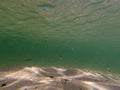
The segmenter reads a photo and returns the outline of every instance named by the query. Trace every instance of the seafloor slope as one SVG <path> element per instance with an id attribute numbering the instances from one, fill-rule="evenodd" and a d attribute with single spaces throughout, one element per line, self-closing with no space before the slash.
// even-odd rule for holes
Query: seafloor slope
<path id="1" fill-rule="evenodd" d="M 68 69 L 52 67 L 45 67 L 41 68 L 35 67 L 22 67 L 18 68 L 14 68 L 10 69 L 10 68 L 2 70 L 1 68 L 0 73 L 0 90 L 120 90 L 120 81 L 119 77 L 110 75 L 105 75 L 101 73 L 89 71 L 86 71 L 78 69 Z"/>

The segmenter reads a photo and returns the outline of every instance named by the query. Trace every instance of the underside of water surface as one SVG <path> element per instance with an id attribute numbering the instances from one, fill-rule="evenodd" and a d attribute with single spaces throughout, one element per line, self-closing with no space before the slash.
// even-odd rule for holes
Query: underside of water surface
<path id="1" fill-rule="evenodd" d="M 113 72 L 120 73 L 120 0 L 0 0 L 0 67 L 17 66 L 50 66 L 69 67 L 73 67 L 99 70 L 109 72 Z"/>

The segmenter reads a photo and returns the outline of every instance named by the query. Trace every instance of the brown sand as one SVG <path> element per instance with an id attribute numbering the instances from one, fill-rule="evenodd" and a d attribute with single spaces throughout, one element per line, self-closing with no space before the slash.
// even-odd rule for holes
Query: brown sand
<path id="1" fill-rule="evenodd" d="M 37 67 L 15 67 L 13 68 L 6 68 L 8 69 L 2 68 L 0 70 L 0 90 L 120 90 L 120 79 L 112 76 L 102 74 L 94 72 L 91 72 L 83 71 L 79 69 L 68 69 L 52 67 L 45 67 L 41 68 Z"/>

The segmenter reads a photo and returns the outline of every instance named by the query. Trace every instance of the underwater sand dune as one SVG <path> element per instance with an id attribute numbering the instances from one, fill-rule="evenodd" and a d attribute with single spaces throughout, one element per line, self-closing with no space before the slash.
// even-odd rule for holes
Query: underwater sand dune
<path id="1" fill-rule="evenodd" d="M 21 67 L 19 68 L 14 68 L 10 69 L 10 68 L 2 70 L 1 68 L 0 73 L 0 90 L 120 90 L 120 81 L 119 77 L 114 76 L 110 75 L 105 75 L 101 73 L 81 70 L 79 69 L 67 69 L 63 68 L 49 67 L 41 67 L 43 68 L 35 67 Z"/>

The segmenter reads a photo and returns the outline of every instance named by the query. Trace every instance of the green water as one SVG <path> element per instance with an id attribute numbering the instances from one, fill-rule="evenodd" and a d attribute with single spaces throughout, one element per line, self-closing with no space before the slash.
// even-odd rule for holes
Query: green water
<path id="1" fill-rule="evenodd" d="M 11 66 L 30 65 L 47 66 L 76 67 L 85 68 L 98 69 L 107 71 L 111 71 L 120 73 L 120 0 L 0 0 L 0 66 Z"/>

